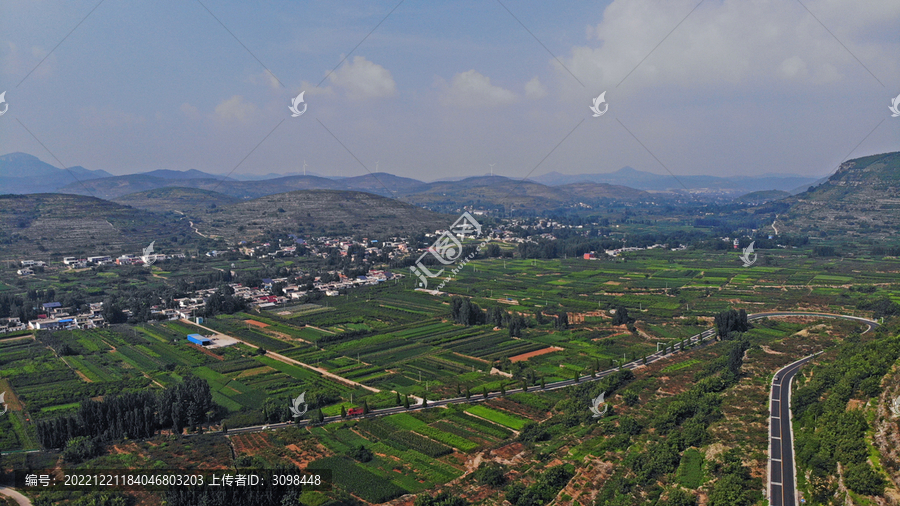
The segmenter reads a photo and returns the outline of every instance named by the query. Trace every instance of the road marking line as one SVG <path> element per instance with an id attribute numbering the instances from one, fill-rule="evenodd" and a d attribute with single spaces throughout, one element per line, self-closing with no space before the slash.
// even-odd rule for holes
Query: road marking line
<path id="1" fill-rule="evenodd" d="M 781 459 L 770 459 L 774 462 L 782 462 Z"/>
<path id="2" fill-rule="evenodd" d="M 782 438 L 773 436 L 772 435 L 771 439 L 776 439 L 780 440 Z"/>
<path id="3" fill-rule="evenodd" d="M 778 486 L 782 486 L 782 483 L 771 482 L 772 485 Z"/>

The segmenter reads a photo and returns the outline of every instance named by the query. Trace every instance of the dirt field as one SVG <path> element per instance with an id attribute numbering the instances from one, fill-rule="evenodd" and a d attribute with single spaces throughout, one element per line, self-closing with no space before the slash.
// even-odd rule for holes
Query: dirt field
<path id="1" fill-rule="evenodd" d="M 510 358 L 510 361 L 513 362 L 525 361 L 533 357 L 542 355 L 554 352 L 563 350 L 564 348 L 557 347 L 553 346 L 555 347 L 550 347 L 523 354 L 517 355 Z"/>
<path id="2" fill-rule="evenodd" d="M 245 323 L 261 328 L 264 328 L 269 326 L 268 324 L 254 320 L 250 319 L 244 320 Z"/>

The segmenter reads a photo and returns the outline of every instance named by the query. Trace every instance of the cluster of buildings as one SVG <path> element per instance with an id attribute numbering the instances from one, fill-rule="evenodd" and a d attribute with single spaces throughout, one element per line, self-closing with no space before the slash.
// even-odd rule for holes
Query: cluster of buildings
<path id="1" fill-rule="evenodd" d="M 34 275 L 34 267 L 42 267 L 46 266 L 46 262 L 42 261 L 28 260 L 20 260 L 21 268 L 17 270 L 17 274 L 21 276 L 27 276 Z"/>
<path id="2" fill-rule="evenodd" d="M 70 314 L 71 308 L 63 308 L 59 302 L 51 302 L 42 304 L 43 313 L 38 315 L 37 319 L 28 322 L 27 327 L 23 324 L 21 330 L 27 329 L 38 330 L 58 330 L 91 329 L 106 326 L 106 321 L 102 314 L 102 302 L 91 303 L 88 309 L 74 315 Z"/>

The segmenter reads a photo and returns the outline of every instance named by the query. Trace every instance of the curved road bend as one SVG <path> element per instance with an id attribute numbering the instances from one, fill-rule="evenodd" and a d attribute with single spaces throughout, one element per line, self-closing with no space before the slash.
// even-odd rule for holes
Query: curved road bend
<path id="1" fill-rule="evenodd" d="M 796 468 L 794 456 L 791 404 L 790 406 L 792 380 L 801 367 L 814 358 L 819 352 L 787 365 L 775 373 L 772 380 L 769 407 L 770 414 L 769 422 L 768 498 L 770 506 L 796 506 L 800 503 L 796 487 Z M 869 328 L 864 332 L 869 332 L 878 326 L 878 322 L 857 317 L 824 313 L 760 313 L 748 317 L 748 319 L 757 319 L 766 317 L 793 316 L 811 316 L 846 319 L 866 324 Z"/>
<path id="2" fill-rule="evenodd" d="M 14 489 L 8 487 L 0 486 L 0 495 L 8 497 L 12 499 L 20 506 L 33 506 L 31 501 L 25 496 L 20 493 Z"/>

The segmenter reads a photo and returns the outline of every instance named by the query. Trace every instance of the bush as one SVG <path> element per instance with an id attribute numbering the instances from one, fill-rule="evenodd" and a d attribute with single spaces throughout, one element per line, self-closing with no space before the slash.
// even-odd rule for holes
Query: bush
<path id="1" fill-rule="evenodd" d="M 881 475 L 873 470 L 866 462 L 848 465 L 845 472 L 845 483 L 849 489 L 860 494 L 875 496 L 879 496 L 883 495 L 885 487 L 885 481 Z"/>
<path id="2" fill-rule="evenodd" d="M 368 449 L 361 444 L 349 452 L 349 456 L 360 462 L 370 462 L 374 457 L 372 451 Z"/>
<path id="3" fill-rule="evenodd" d="M 492 463 L 482 463 L 479 467 L 473 474 L 474 478 L 481 484 L 496 487 L 500 487 L 506 484 L 507 480 L 503 466 Z"/>

